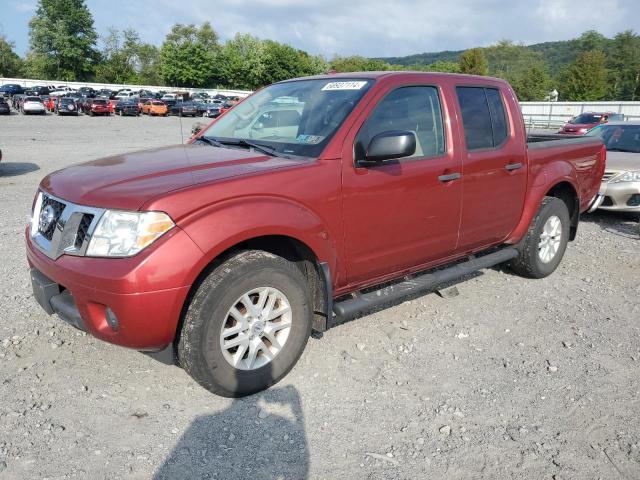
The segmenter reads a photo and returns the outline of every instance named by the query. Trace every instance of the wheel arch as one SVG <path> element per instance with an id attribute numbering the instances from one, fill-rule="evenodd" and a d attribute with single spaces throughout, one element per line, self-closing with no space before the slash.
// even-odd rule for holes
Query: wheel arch
<path id="1" fill-rule="evenodd" d="M 199 287 L 212 271 L 239 252 L 247 250 L 262 250 L 281 257 L 295 264 L 307 280 L 307 286 L 313 303 L 314 319 L 314 329 L 321 331 L 325 329 L 327 313 L 329 304 L 327 300 L 330 294 L 331 281 L 316 254 L 311 247 L 299 239 L 292 236 L 277 234 L 250 237 L 231 245 L 210 259 L 205 265 L 200 267 L 182 306 L 181 312 L 174 338 L 174 344 L 179 340 L 186 313 L 193 298 Z"/>
<path id="2" fill-rule="evenodd" d="M 576 188 L 568 181 L 564 180 L 557 183 L 546 192 L 545 196 L 554 197 L 563 201 L 567 207 L 571 219 L 569 240 L 572 241 L 576 238 L 579 220 L 580 210 L 580 200 Z"/>

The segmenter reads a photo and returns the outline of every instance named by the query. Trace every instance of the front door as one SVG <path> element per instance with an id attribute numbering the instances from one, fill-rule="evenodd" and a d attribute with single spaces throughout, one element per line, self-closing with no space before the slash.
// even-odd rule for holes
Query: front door
<path id="1" fill-rule="evenodd" d="M 443 116 L 441 93 L 436 87 L 411 85 L 391 88 L 378 98 L 377 104 L 347 138 L 343 151 L 343 209 L 346 261 L 348 282 L 352 285 L 367 283 L 378 277 L 401 272 L 453 254 L 457 244 L 460 219 L 462 189 L 457 176 L 460 172 L 461 162 L 451 144 L 452 138 L 444 125 L 450 125 L 447 116 Z M 370 140 L 377 134 L 393 130 L 413 131 L 416 138 L 416 151 L 412 156 L 361 167 L 356 161 L 363 159 Z"/>

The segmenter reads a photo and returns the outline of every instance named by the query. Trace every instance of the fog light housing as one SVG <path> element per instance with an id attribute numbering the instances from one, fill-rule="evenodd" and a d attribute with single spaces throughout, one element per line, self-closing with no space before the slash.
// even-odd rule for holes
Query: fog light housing
<path id="1" fill-rule="evenodd" d="M 117 318 L 114 312 L 108 307 L 105 310 L 105 315 L 107 323 L 114 332 L 117 332 L 119 329 L 119 323 Z"/>

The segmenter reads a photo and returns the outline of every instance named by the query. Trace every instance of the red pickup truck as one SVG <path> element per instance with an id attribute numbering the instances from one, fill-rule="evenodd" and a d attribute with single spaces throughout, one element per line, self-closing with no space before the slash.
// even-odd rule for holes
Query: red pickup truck
<path id="1" fill-rule="evenodd" d="M 513 89 L 503 80 L 470 76 L 408 72 L 383 72 L 317 76 L 280 82 L 256 92 L 202 130 L 190 144 L 114 156 L 56 171 L 42 180 L 34 201 L 32 219 L 25 232 L 34 296 L 45 310 L 107 342 L 145 351 L 180 365 L 204 387 L 223 396 L 242 396 L 264 389 L 281 379 L 299 359 L 312 329 L 322 331 L 366 311 L 395 302 L 481 268 L 508 262 L 516 273 L 536 279 L 553 273 L 577 230 L 580 215 L 596 199 L 605 165 L 606 151 L 597 137 L 528 137 Z"/>

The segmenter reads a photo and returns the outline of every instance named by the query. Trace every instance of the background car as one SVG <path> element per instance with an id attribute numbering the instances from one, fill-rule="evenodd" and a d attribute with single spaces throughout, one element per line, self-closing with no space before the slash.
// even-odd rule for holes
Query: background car
<path id="1" fill-rule="evenodd" d="M 46 109 L 42 101 L 39 97 L 33 96 L 29 96 L 24 98 L 21 107 L 21 112 L 26 115 L 29 114 L 35 114 L 46 115 Z"/>
<path id="2" fill-rule="evenodd" d="M 213 101 L 206 104 L 206 110 L 203 114 L 204 117 L 212 118 L 216 118 L 221 114 L 222 102 L 215 100 L 217 101 Z"/>
<path id="3" fill-rule="evenodd" d="M 133 98 L 131 99 L 121 100 L 116 103 L 114 109 L 114 114 L 122 116 L 138 116 L 140 112 L 139 111 L 137 99 Z"/>
<path id="4" fill-rule="evenodd" d="M 163 102 L 159 100 L 150 100 L 144 103 L 143 109 L 143 113 L 152 116 L 166 116 L 168 112 L 167 105 Z"/>
<path id="5" fill-rule="evenodd" d="M 25 92 L 26 95 L 38 96 L 42 96 L 49 95 L 50 91 L 49 87 L 43 86 L 35 86 L 28 88 Z"/>
<path id="6" fill-rule="evenodd" d="M 105 116 L 109 116 L 111 112 L 109 108 L 109 100 L 102 98 L 96 98 L 92 99 L 88 99 L 90 103 L 85 103 L 85 113 L 87 113 L 91 116 L 100 115 Z"/>
<path id="7" fill-rule="evenodd" d="M 20 108 L 25 97 L 25 95 L 23 94 L 16 94 L 11 97 L 11 101 L 12 107 L 16 110 L 20 110 Z"/>
<path id="8" fill-rule="evenodd" d="M 5 84 L 0 87 L 0 94 L 5 94 L 11 96 L 13 96 L 17 94 L 25 94 L 24 90 L 22 86 L 18 84 Z"/>
<path id="9" fill-rule="evenodd" d="M 602 196 L 599 208 L 605 210 L 609 210 L 640 213 L 640 121 L 632 122 L 613 122 L 598 126 L 589 132 L 587 136 L 595 136 L 602 139 L 607 150 L 607 156 L 606 169 L 602 181 L 600 192 Z"/>
<path id="10" fill-rule="evenodd" d="M 4 97 L 0 97 L 0 114 L 4 115 L 8 115 L 12 112 L 11 111 L 9 104 Z"/>
<path id="11" fill-rule="evenodd" d="M 90 87 L 82 87 L 78 89 L 78 93 L 82 95 L 90 98 L 94 98 L 96 94 L 96 90 Z"/>
<path id="12" fill-rule="evenodd" d="M 585 135 L 589 130 L 598 125 L 610 121 L 624 121 L 624 116 L 613 112 L 604 112 L 600 113 L 596 112 L 585 112 L 573 118 L 558 131 L 559 134 L 572 135 Z"/>
<path id="13" fill-rule="evenodd" d="M 55 113 L 60 116 L 63 115 L 73 115 L 78 116 L 78 108 L 75 102 L 72 98 L 68 97 L 60 97 L 56 103 L 55 109 Z"/>
<path id="14" fill-rule="evenodd" d="M 193 102 L 189 101 L 177 101 L 172 105 L 168 106 L 169 110 L 169 115 L 184 116 L 188 116 L 195 117 L 197 114 L 197 107 Z"/>

